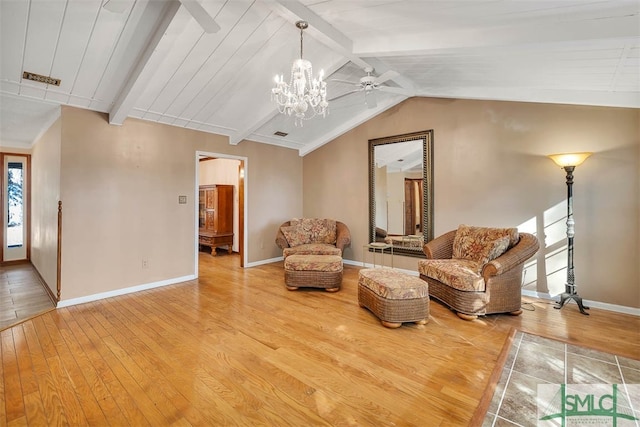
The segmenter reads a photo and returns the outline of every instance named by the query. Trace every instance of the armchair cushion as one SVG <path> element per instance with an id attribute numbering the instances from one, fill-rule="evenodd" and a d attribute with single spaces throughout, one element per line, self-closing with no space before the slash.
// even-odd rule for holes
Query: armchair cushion
<path id="1" fill-rule="evenodd" d="M 322 243 L 336 245 L 336 221 L 332 219 L 309 218 L 295 219 L 295 218 L 290 221 L 290 226 L 299 227 L 299 228 L 296 232 L 297 234 L 306 236 L 307 241 L 300 244 L 311 243 Z M 295 246 L 290 243 L 289 241 L 289 246 Z"/>
<path id="2" fill-rule="evenodd" d="M 284 235 L 287 242 L 290 247 L 300 246 L 306 244 L 310 242 L 310 237 L 309 233 L 304 230 L 304 228 L 298 225 L 293 225 L 285 227 L 281 227 L 281 230 Z"/>
<path id="3" fill-rule="evenodd" d="M 335 246 L 327 244 L 310 243 L 312 244 L 304 244 L 293 247 L 283 248 L 283 255 L 285 258 L 291 255 L 336 255 L 341 256 L 342 254 L 341 250 Z"/>
<path id="4" fill-rule="evenodd" d="M 492 260 L 500 256 L 509 248 L 516 244 L 519 239 L 517 228 L 491 228 L 460 225 L 457 230 L 453 242 L 453 258 L 465 259 L 478 262 L 482 266 Z"/>
<path id="5" fill-rule="evenodd" d="M 485 291 L 485 279 L 479 274 L 479 270 L 483 266 L 476 261 L 461 259 L 427 259 L 418 262 L 419 273 L 424 276 L 429 277 L 460 291 Z"/>

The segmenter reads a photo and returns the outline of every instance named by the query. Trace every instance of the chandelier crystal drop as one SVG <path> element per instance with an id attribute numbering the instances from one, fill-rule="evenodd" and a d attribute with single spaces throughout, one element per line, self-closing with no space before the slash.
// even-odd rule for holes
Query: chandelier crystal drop
<path id="1" fill-rule="evenodd" d="M 321 70 L 317 78 L 313 78 L 312 65 L 310 61 L 303 59 L 303 30 L 308 27 L 308 23 L 304 21 L 298 21 L 295 26 L 300 29 L 300 58 L 294 61 L 291 70 L 291 76 L 288 83 L 284 81 L 283 75 L 275 76 L 275 86 L 272 90 L 272 98 L 275 102 L 279 112 L 290 116 L 295 115 L 295 126 L 302 126 L 304 121 L 319 115 L 326 116 L 328 109 L 326 83 L 323 79 L 323 71 Z"/>

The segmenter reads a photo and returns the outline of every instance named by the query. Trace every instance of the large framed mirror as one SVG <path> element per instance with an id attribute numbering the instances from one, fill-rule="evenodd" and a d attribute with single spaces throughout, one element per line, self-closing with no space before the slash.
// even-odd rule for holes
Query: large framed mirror
<path id="1" fill-rule="evenodd" d="M 423 244 L 433 238 L 433 130 L 424 131 L 369 140 L 369 189 L 370 211 L 370 242 L 384 248 L 384 251 L 409 256 L 424 257 Z"/>

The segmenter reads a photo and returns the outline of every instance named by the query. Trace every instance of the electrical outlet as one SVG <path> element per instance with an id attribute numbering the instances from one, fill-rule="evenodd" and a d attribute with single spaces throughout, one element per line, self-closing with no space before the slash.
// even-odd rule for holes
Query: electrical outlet
<path id="1" fill-rule="evenodd" d="M 142 267 L 143 269 L 147 269 L 149 267 L 148 260 L 146 259 L 142 259 Z"/>
<path id="2" fill-rule="evenodd" d="M 186 204 L 187 202 L 187 196 L 185 195 L 179 195 L 179 204 Z"/>

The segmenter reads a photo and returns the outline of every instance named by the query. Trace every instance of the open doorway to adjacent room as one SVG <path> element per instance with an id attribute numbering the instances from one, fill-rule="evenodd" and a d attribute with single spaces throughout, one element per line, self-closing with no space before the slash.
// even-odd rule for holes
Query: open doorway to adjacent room
<path id="1" fill-rule="evenodd" d="M 0 330 L 4 329 L 47 311 L 55 308 L 55 299 L 50 291 L 42 281 L 30 262 L 30 173 L 31 159 L 29 155 L 24 154 L 0 153 L 1 165 L 0 180 L 2 191 L 0 198 L 2 206 L 2 227 L 0 231 L 2 244 L 0 248 Z"/>
<path id="2" fill-rule="evenodd" d="M 197 152 L 196 159 L 197 186 L 196 191 L 197 240 L 196 245 L 196 276 L 199 269 L 200 260 L 209 260 L 210 256 L 220 257 L 217 261 L 222 261 L 226 257 L 234 262 L 239 262 L 240 267 L 246 266 L 245 242 L 246 230 L 244 214 L 246 206 L 245 189 L 247 170 L 247 158 L 214 153 Z"/>

